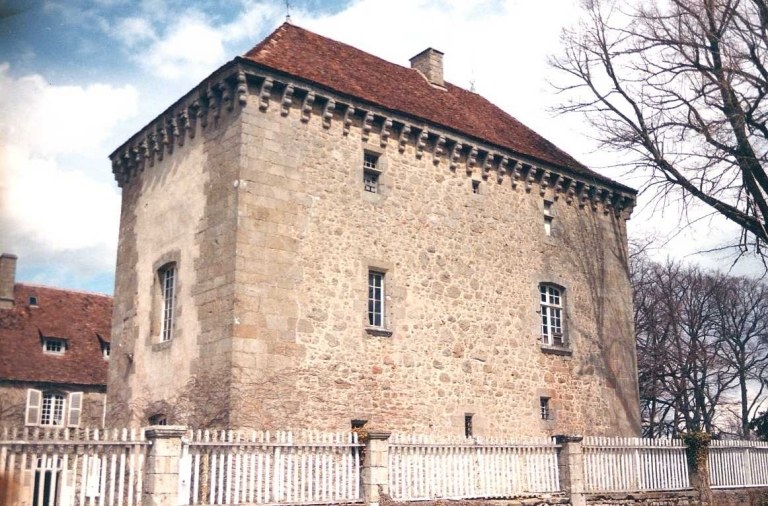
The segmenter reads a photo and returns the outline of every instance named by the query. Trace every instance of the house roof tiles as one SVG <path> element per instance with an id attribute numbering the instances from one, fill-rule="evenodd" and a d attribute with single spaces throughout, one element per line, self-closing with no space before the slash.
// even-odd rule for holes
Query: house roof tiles
<path id="1" fill-rule="evenodd" d="M 13 309 L 0 309 L 0 380 L 7 380 L 101 386 L 106 385 L 107 361 L 103 359 L 100 339 L 109 343 L 113 301 L 111 296 L 16 283 L 14 287 L 15 303 Z M 67 349 L 61 356 L 43 352 L 42 341 L 45 336 L 67 340 Z M 29 304 L 31 296 L 37 297 L 37 306 Z"/>
<path id="2" fill-rule="evenodd" d="M 568 169 L 574 173 L 618 186 L 629 191 L 635 191 L 592 171 L 547 140 L 478 94 L 445 82 L 445 90 L 433 86 L 416 70 L 389 62 L 348 45 L 327 38 L 285 22 L 261 42 L 245 54 L 244 58 L 261 65 L 371 103 L 392 111 L 397 111 L 441 126 L 556 166 Z"/>

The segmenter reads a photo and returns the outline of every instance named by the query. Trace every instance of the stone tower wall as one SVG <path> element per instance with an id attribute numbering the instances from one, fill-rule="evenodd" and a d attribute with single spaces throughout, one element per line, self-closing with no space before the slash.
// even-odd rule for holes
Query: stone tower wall
<path id="1" fill-rule="evenodd" d="M 473 414 L 474 433 L 532 435 L 571 433 L 636 435 L 640 429 L 630 288 L 627 275 L 625 221 L 613 213 L 555 199 L 551 189 L 541 195 L 539 186 L 512 188 L 511 179 L 482 178 L 478 167 L 468 174 L 464 160 L 452 171 L 445 156 L 436 164 L 428 151 L 419 159 L 413 142 L 401 153 L 394 139 L 381 143 L 379 123 L 366 132 L 359 113 L 347 134 L 339 111 L 327 129 L 318 105 L 311 116 L 303 115 L 298 98 L 289 111 L 281 107 L 277 93 L 266 111 L 249 105 L 242 111 L 243 161 L 238 186 L 237 260 L 233 362 L 237 394 L 258 399 L 232 415 L 234 425 L 347 429 L 352 419 L 362 419 L 379 428 L 464 434 L 465 414 Z M 540 346 L 539 284 L 547 281 L 564 287 L 571 354 L 545 353 Z M 367 331 L 367 270 L 385 270 L 388 337 Z M 380 193 L 363 191 L 363 152 L 379 155 Z M 552 236 L 544 235 L 544 199 L 552 201 Z M 549 397 L 554 420 L 540 420 L 540 397 Z"/>
<path id="2" fill-rule="evenodd" d="M 474 141 L 457 135 L 441 150 L 434 134 L 420 146 L 417 130 L 408 135 L 364 104 L 334 106 L 316 90 L 293 90 L 256 77 L 247 84 L 242 71 L 237 75 L 237 105 L 226 83 L 217 87 L 231 104 L 174 153 L 145 167 L 124 184 L 108 398 L 112 407 L 144 405 L 140 410 L 115 409 L 115 418 L 130 416 L 137 422 L 172 399 L 182 412 L 173 422 L 234 427 L 344 429 L 354 420 L 367 420 L 371 428 L 464 435 L 466 416 L 471 414 L 474 434 L 537 435 L 571 433 L 598 435 L 636 435 L 640 428 L 630 287 L 627 272 L 625 216 L 609 208 L 606 198 L 566 202 L 566 194 L 534 182 L 483 172 L 470 149 Z M 568 351 L 543 349 L 540 342 L 539 283 L 553 283 L 563 288 Z M 173 341 L 159 343 L 157 269 L 170 260 L 179 263 L 177 321 Z M 368 270 L 385 271 L 386 331 L 367 329 Z M 373 194 L 363 189 L 363 157 L 366 152 L 378 157 L 379 193 Z M 551 420 L 541 420 L 540 398 L 550 398 Z M 545 202 L 551 202 L 552 234 L 545 235 Z M 451 151 L 457 138 L 467 149 Z"/>
<path id="3" fill-rule="evenodd" d="M 221 415 L 228 416 L 233 294 L 234 289 L 236 206 L 233 184 L 237 179 L 241 130 L 237 112 L 210 119 L 206 127 L 198 126 L 194 138 L 182 136 L 183 146 L 171 139 L 172 150 L 166 147 L 163 156 L 155 155 L 123 188 L 120 233 L 117 262 L 111 357 L 108 384 L 109 423 L 127 423 L 146 424 L 148 415 L 163 414 L 172 422 L 195 404 L 195 413 L 185 413 L 183 421 L 190 424 L 229 423 Z M 172 261 L 177 267 L 173 338 L 165 343 L 161 340 L 162 294 L 158 269 Z"/>

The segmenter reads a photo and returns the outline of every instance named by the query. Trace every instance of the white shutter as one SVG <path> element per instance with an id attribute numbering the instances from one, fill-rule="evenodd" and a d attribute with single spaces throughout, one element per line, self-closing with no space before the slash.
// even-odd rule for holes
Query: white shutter
<path id="1" fill-rule="evenodd" d="M 38 425 L 40 421 L 42 397 L 42 393 L 40 390 L 28 389 L 28 393 L 26 406 L 25 423 L 27 425 Z"/>
<path id="2" fill-rule="evenodd" d="M 80 423 L 80 419 L 82 410 L 82 400 L 83 392 L 73 392 L 69 394 L 68 405 L 68 416 L 67 425 L 70 427 L 78 427 Z"/>

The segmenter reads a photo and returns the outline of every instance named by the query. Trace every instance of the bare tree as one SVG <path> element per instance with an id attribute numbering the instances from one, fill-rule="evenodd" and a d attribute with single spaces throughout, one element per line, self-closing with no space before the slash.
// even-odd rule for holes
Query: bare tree
<path id="1" fill-rule="evenodd" d="M 757 281 L 705 272 L 697 268 L 669 261 L 663 264 L 653 263 L 643 255 L 633 255 L 631 272 L 635 299 L 635 315 L 641 407 L 645 435 L 650 437 L 674 434 L 680 431 L 704 430 L 711 433 L 733 433 L 746 437 L 751 422 L 764 402 L 765 373 L 768 366 L 768 314 L 768 287 Z"/>
<path id="2" fill-rule="evenodd" d="M 650 176 L 648 185 L 660 198 L 679 197 L 687 204 L 694 198 L 741 227 L 742 235 L 738 245 L 741 252 L 752 251 L 762 255 L 768 239 L 768 215 L 766 161 L 768 149 L 768 108 L 765 100 L 768 93 L 768 5 L 767 0 L 670 0 L 633 3 L 626 0 L 583 0 L 587 16 L 580 26 L 563 34 L 564 52 L 551 60 L 565 80 L 555 86 L 571 100 L 559 110 L 585 114 L 595 128 L 601 145 L 630 155 L 629 166 Z"/>
<path id="3" fill-rule="evenodd" d="M 739 422 L 738 435 L 747 437 L 751 420 L 755 418 L 757 410 L 761 407 L 768 374 L 768 288 L 764 283 L 744 278 L 725 278 L 721 283 L 721 288 L 716 298 L 719 336 L 723 343 L 723 356 L 736 378 L 738 387 L 738 410 L 736 418 Z"/>

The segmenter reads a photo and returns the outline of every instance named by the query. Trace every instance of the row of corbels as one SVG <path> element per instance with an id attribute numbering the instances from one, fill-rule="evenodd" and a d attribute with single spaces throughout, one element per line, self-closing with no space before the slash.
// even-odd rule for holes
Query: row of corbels
<path id="1" fill-rule="evenodd" d="M 369 143 L 372 131 L 377 130 L 380 146 L 384 149 L 392 138 L 396 138 L 399 152 L 404 152 L 407 145 L 414 141 L 416 157 L 421 159 L 431 144 L 432 162 L 437 165 L 447 156 L 450 169 L 454 171 L 463 163 L 469 176 L 473 175 L 476 168 L 480 168 L 482 178 L 487 179 L 494 170 L 498 183 L 502 183 L 505 176 L 509 174 L 512 178 L 512 188 L 521 186 L 527 191 L 531 191 L 534 184 L 538 185 L 540 194 L 544 196 L 548 189 L 552 190 L 554 200 L 563 194 L 567 203 L 577 202 L 580 207 L 590 206 L 594 209 L 602 202 L 605 213 L 630 209 L 634 203 L 633 197 L 598 185 L 576 180 L 496 152 L 456 140 L 428 128 L 407 124 L 369 110 L 358 109 L 352 104 L 341 103 L 330 97 L 318 97 L 314 91 L 300 88 L 291 83 L 281 83 L 267 77 L 262 81 L 259 91 L 259 107 L 263 112 L 268 109 L 276 93 L 281 90 L 279 102 L 281 116 L 288 116 L 293 108 L 295 99 L 300 101 L 301 121 L 308 123 L 318 104 L 323 127 L 329 129 L 334 118 L 340 114 L 342 122 L 342 131 L 344 135 L 348 134 L 356 116 L 360 117 L 361 139 Z"/>
<path id="2" fill-rule="evenodd" d="M 216 83 L 204 83 L 199 89 L 197 96 L 173 113 L 166 114 L 149 127 L 142 140 L 113 158 L 113 171 L 120 186 L 148 163 L 151 167 L 156 160 L 161 161 L 165 153 L 172 154 L 175 146 L 183 146 L 185 137 L 194 138 L 197 124 L 206 129 L 211 121 L 217 122 L 223 110 L 232 111 L 236 103 L 245 107 L 248 97 L 248 78 L 257 79 L 258 108 L 265 112 L 273 102 L 278 102 L 281 116 L 288 116 L 293 108 L 295 99 L 300 102 L 301 122 L 309 122 L 314 112 L 319 110 L 323 128 L 330 129 L 333 119 L 340 116 L 342 123 L 342 134 L 348 135 L 354 122 L 359 120 L 362 140 L 368 143 L 375 129 L 381 148 L 386 147 L 391 139 L 396 139 L 399 152 L 404 152 L 409 144 L 414 143 L 416 157 L 420 159 L 431 147 L 432 161 L 436 165 L 447 158 L 450 169 L 456 171 L 463 164 L 468 175 L 472 176 L 478 167 L 481 175 L 486 180 L 495 170 L 497 182 L 502 183 L 505 176 L 510 175 L 513 188 L 521 187 L 530 192 L 536 184 L 542 197 L 551 189 L 554 200 L 564 194 L 567 204 L 577 202 L 580 207 L 591 206 L 594 210 L 600 202 L 605 212 L 631 210 L 634 203 L 634 197 L 605 187 L 595 182 L 581 181 L 487 148 L 453 139 L 438 130 L 410 124 L 338 101 L 331 97 L 318 96 L 313 90 L 302 88 L 290 82 L 279 82 L 270 77 L 248 74 L 240 67 L 233 75 Z"/>
<path id="3" fill-rule="evenodd" d="M 209 82 L 200 87 L 196 96 L 173 111 L 164 113 L 140 135 L 140 140 L 112 157 L 113 172 L 118 183 L 121 186 L 147 165 L 154 166 L 155 161 L 162 161 L 165 155 L 171 155 L 176 147 L 183 147 L 186 138 L 193 139 L 196 134 L 198 125 L 206 129 L 211 122 L 216 123 L 220 117 L 223 110 L 232 111 L 236 104 L 243 106 L 247 104 L 248 91 L 245 73 L 241 70 L 232 77 L 214 83 Z"/>

